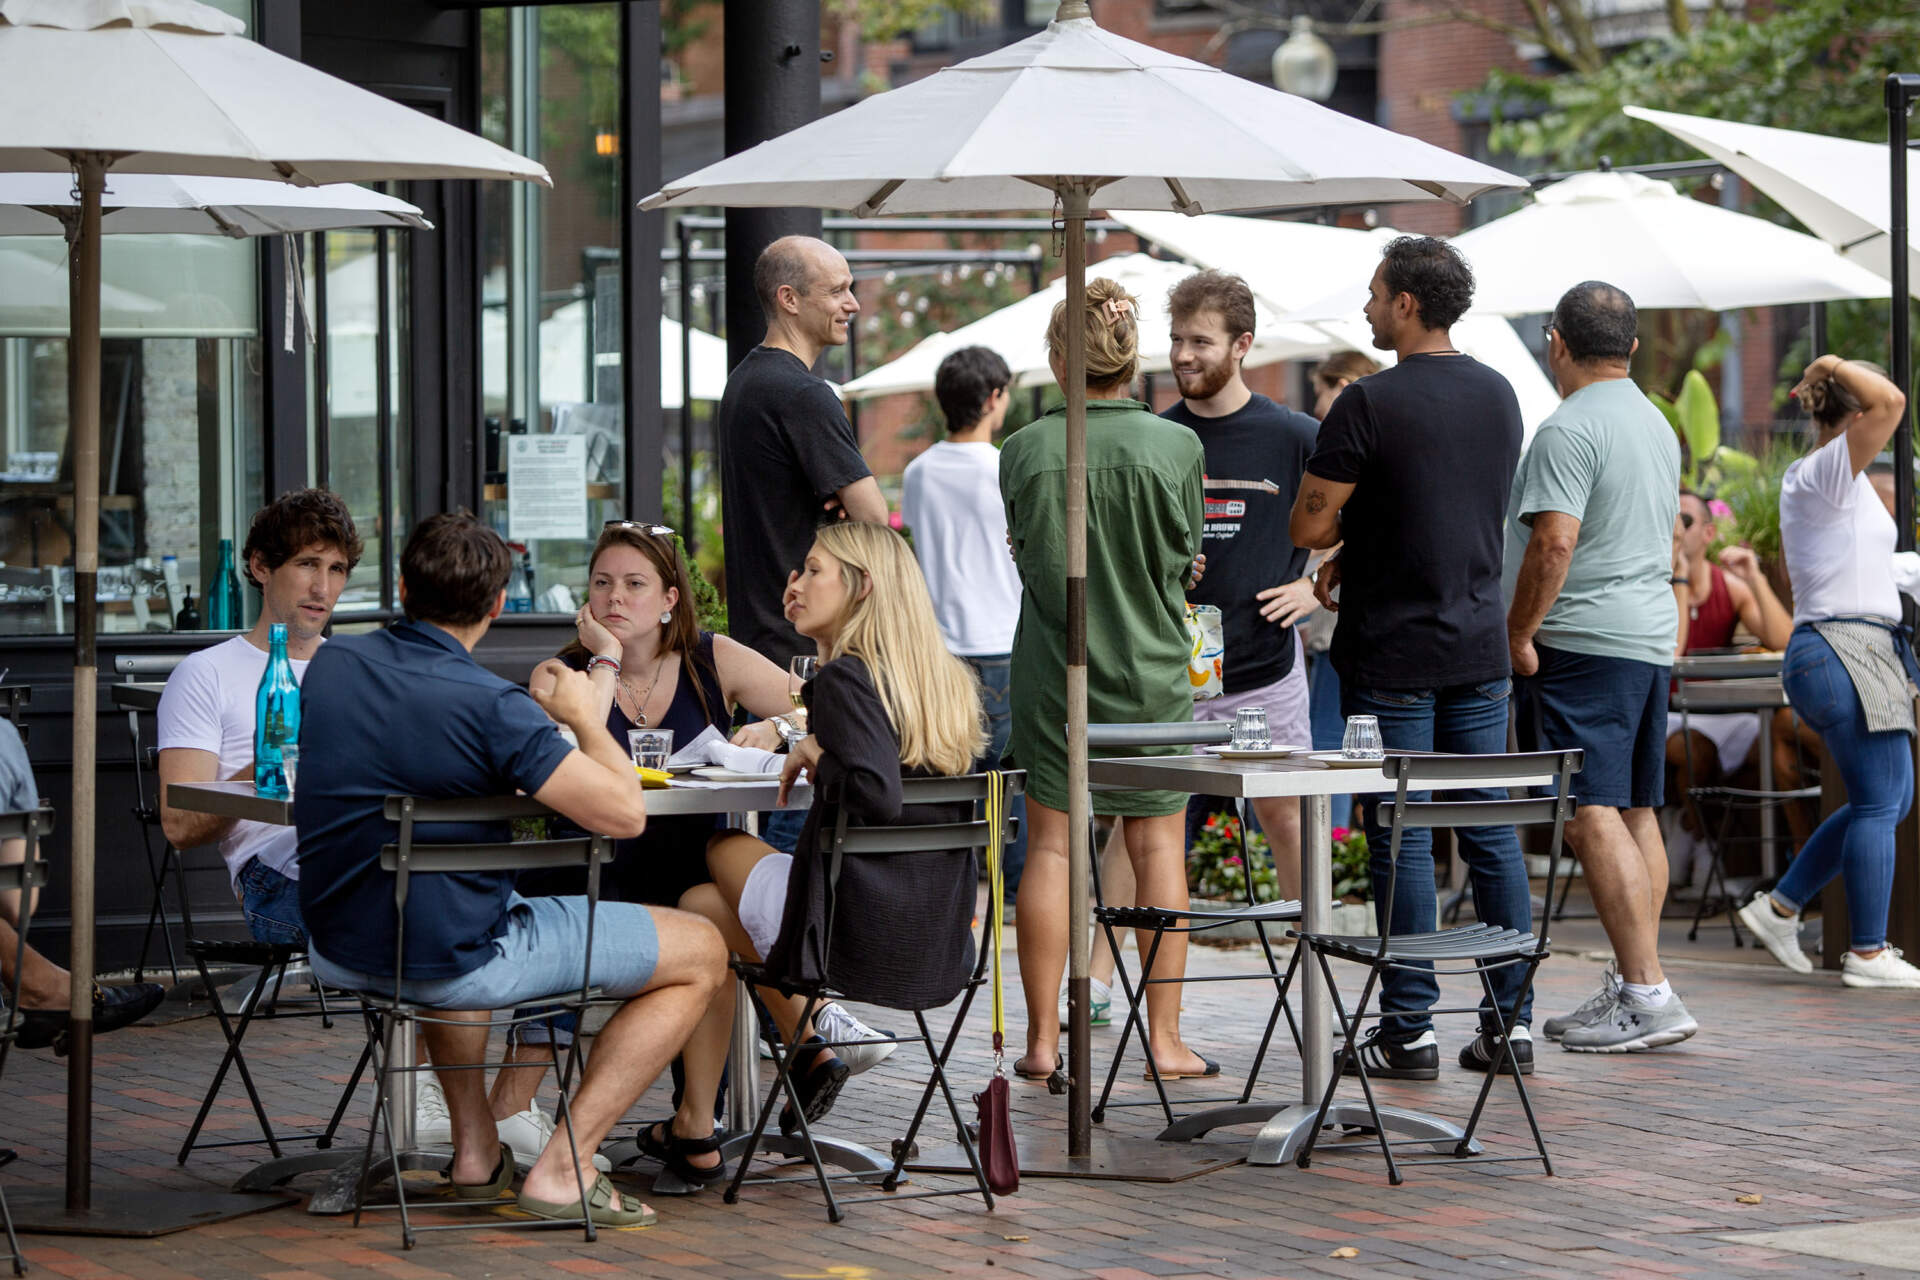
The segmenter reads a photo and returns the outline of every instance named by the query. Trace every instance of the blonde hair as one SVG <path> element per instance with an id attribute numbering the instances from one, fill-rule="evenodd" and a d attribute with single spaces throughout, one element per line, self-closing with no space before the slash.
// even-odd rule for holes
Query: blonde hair
<path id="1" fill-rule="evenodd" d="M 1138 301 L 1113 279 L 1098 277 L 1087 281 L 1085 306 L 1078 318 L 1085 331 L 1086 363 L 1086 385 L 1090 388 L 1104 388 L 1133 381 L 1139 369 Z M 1069 301 L 1064 299 L 1053 308 L 1046 335 L 1050 354 L 1065 360 Z"/>
<path id="2" fill-rule="evenodd" d="M 1320 364 L 1312 376 L 1319 387 L 1329 390 L 1336 388 L 1342 381 L 1353 381 L 1380 371 L 1380 365 L 1359 351 L 1344 351 L 1332 355 Z"/>
<path id="3" fill-rule="evenodd" d="M 902 765 L 948 775 L 965 774 L 985 748 L 986 734 L 978 683 L 971 668 L 947 651 L 919 565 L 904 539 L 883 525 L 848 520 L 818 529 L 816 545 L 839 561 L 848 599 L 824 662 L 846 655 L 860 657 L 865 663 L 899 738 Z M 871 586 L 864 598 L 859 595 L 863 581 Z"/>

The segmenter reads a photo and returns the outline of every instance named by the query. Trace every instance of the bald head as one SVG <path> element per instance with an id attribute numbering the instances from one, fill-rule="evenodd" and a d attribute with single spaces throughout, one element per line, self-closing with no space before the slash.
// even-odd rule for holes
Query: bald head
<path id="1" fill-rule="evenodd" d="M 802 298 L 815 291 L 820 280 L 834 277 L 846 271 L 845 260 L 833 246 L 815 237 L 792 235 L 777 239 L 763 251 L 757 260 L 754 273 L 755 290 L 765 315 L 771 320 L 781 309 L 779 290 L 785 286 Z"/>

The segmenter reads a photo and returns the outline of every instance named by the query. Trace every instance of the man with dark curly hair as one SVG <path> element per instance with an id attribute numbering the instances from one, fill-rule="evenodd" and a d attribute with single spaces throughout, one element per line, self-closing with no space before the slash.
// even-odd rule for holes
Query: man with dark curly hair
<path id="1" fill-rule="evenodd" d="M 1470 306 L 1475 282 L 1465 258 L 1443 239 L 1406 236 L 1387 244 L 1364 306 L 1376 347 L 1396 353 L 1397 364 L 1346 386 L 1328 410 L 1289 521 L 1293 544 L 1313 549 L 1345 545 L 1319 572 L 1319 599 L 1343 615 L 1329 656 L 1341 679 L 1343 713 L 1374 716 L 1386 748 L 1490 754 L 1505 751 L 1511 674 L 1502 586 L 1504 516 L 1524 434 L 1519 405 L 1504 376 L 1454 349 L 1449 330 Z M 1369 1076 L 1436 1080 L 1440 1056 L 1429 1013 L 1439 989 L 1430 971 L 1402 967 L 1382 981 L 1381 1018 L 1360 1047 Z M 1525 866 L 1511 826 L 1460 831 L 1479 920 L 1515 930 L 1529 928 L 1530 902 Z M 1434 930 L 1437 911 L 1430 831 L 1403 832 L 1395 901 L 1375 903 L 1382 933 L 1407 934 Z M 1494 1010 L 1483 1007 L 1480 1034 L 1459 1053 L 1462 1066 L 1483 1071 L 1502 1059 Z M 1391 868 L 1388 839 L 1374 803 L 1363 805 L 1375 886 L 1386 886 Z M 1521 1071 L 1531 1073 L 1530 1006 L 1519 1008 L 1513 1048 Z M 1504 1007 L 1520 994 L 1521 967 L 1495 969 L 1491 986 Z"/>
<path id="2" fill-rule="evenodd" d="M 170 843 L 181 849 L 217 843 L 253 936 L 260 941 L 305 946 L 306 936 L 298 902 L 297 835 L 294 829 L 188 812 L 164 803 L 170 784 L 252 778 L 256 691 L 268 658 L 269 628 L 284 623 L 295 680 L 301 680 L 364 547 L 344 500 L 322 488 L 289 491 L 254 515 L 242 554 L 245 576 L 260 594 L 260 615 L 251 630 L 187 657 L 170 676 L 157 713 L 162 826 Z"/>

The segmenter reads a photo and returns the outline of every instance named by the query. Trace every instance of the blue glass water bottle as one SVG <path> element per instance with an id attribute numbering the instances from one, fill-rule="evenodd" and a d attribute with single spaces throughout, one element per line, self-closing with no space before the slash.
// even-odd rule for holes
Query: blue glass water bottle
<path id="1" fill-rule="evenodd" d="M 236 569 L 233 539 L 224 538 L 219 541 L 216 566 L 213 577 L 205 584 L 202 601 L 208 630 L 231 631 L 241 629 L 241 597 Z"/>
<path id="2" fill-rule="evenodd" d="M 257 796 L 274 799 L 289 799 L 292 793 L 285 765 L 285 748 L 298 743 L 301 714 L 299 690 L 287 652 L 287 628 L 283 623 L 270 626 L 268 661 L 259 685 L 256 700 L 255 764 L 254 776 Z"/>

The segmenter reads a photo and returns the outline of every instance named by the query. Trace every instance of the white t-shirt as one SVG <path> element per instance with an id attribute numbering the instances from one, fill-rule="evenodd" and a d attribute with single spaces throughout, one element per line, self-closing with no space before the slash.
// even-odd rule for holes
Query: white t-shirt
<path id="1" fill-rule="evenodd" d="M 217 779 L 228 779 L 253 763 L 257 692 L 269 655 L 251 644 L 243 634 L 186 657 L 168 678 L 157 712 L 158 749 L 184 748 L 212 752 L 217 756 Z M 237 820 L 218 846 L 232 881 L 253 857 L 290 879 L 298 879 L 296 828 Z M 308 662 L 298 659 L 291 662 L 296 683 L 303 679 Z"/>
<path id="2" fill-rule="evenodd" d="M 1009 552 L 1004 505 L 999 486 L 999 452 L 992 444 L 943 441 L 931 446 L 905 468 L 901 506 L 901 520 L 909 528 L 946 643 L 957 656 L 986 656 L 1011 654 L 1020 607 L 1021 583 Z"/>
<path id="3" fill-rule="evenodd" d="M 1897 529 L 1866 474 L 1854 472 L 1845 433 L 1790 465 L 1784 474 L 1780 500 L 1782 545 L 1794 598 L 1794 623 L 1848 616 L 1869 616 L 1897 620 L 1902 612 L 1892 571 Z"/>

